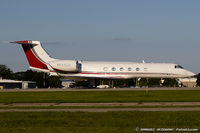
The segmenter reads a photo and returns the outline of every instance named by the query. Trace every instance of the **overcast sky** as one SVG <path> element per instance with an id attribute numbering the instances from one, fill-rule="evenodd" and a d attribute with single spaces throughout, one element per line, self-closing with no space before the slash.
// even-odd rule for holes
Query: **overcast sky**
<path id="1" fill-rule="evenodd" d="M 195 73 L 200 73 L 200 67 L 200 1 L 198 0 L 114 0 L 0 0 L 0 64 L 5 64 L 14 71 L 24 71 L 28 69 L 28 63 L 21 48 L 19 45 L 7 44 L 6 41 L 27 40 L 38 40 L 42 42 L 44 47 L 52 57 L 63 59 L 70 59 L 94 61 L 123 61 L 142 62 L 143 59 L 146 62 L 165 62 L 181 64 L 181 65 Z"/>

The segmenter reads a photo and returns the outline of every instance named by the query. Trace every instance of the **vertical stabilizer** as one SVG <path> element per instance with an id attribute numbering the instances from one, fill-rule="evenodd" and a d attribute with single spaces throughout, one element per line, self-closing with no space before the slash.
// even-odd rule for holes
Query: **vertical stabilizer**
<path id="1" fill-rule="evenodd" d="M 22 46 L 28 61 L 31 69 L 33 69 L 45 72 L 50 72 L 48 62 L 56 60 L 52 58 L 51 58 L 42 47 L 40 42 L 38 41 L 29 41 L 25 40 L 27 41 L 20 41 L 10 42 L 13 43 L 21 44 L 21 46 Z"/>

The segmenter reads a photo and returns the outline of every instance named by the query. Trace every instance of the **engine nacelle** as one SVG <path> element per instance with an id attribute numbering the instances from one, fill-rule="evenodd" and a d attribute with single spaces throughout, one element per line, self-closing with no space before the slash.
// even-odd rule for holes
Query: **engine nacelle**
<path id="1" fill-rule="evenodd" d="M 80 71 L 79 65 L 78 61 L 72 60 L 54 60 L 56 61 L 49 62 L 49 65 L 56 71 L 63 73 L 78 72 Z"/>

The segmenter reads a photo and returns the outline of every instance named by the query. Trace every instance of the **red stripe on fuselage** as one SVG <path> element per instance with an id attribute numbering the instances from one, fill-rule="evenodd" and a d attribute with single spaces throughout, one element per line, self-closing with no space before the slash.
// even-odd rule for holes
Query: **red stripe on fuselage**
<path id="1" fill-rule="evenodd" d="M 120 74 L 142 74 L 140 73 L 92 73 L 84 72 L 79 73 L 82 74 L 101 74 L 99 75 L 111 74 L 115 75 Z"/>
<path id="2" fill-rule="evenodd" d="M 158 74 L 167 75 L 171 74 L 169 75 L 175 75 L 171 73 L 142 73 L 144 72 L 138 73 L 140 72 L 136 73 L 132 72 L 133 73 L 93 73 L 89 72 L 91 73 L 87 72 L 82 72 L 79 74 L 92 74 L 96 75 L 94 74 L 101 75 L 126 75 L 139 74 Z"/>
<path id="3" fill-rule="evenodd" d="M 47 69 L 48 71 L 47 65 L 42 62 L 35 56 L 31 50 L 31 46 L 28 44 L 22 44 L 23 49 L 27 58 L 30 65 L 32 67 L 43 69 Z"/>

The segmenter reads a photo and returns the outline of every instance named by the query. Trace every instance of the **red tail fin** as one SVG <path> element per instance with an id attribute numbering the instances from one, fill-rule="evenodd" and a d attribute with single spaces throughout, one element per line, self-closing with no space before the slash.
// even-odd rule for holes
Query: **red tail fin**
<path id="1" fill-rule="evenodd" d="M 48 70 L 47 65 L 38 57 L 36 57 L 38 56 L 34 54 L 37 54 L 32 51 L 33 46 L 28 44 L 21 44 L 22 46 L 28 61 L 31 67 L 39 68 L 40 69 L 44 69 Z"/>
<path id="2" fill-rule="evenodd" d="M 52 57 L 51 59 L 43 49 L 41 46 L 40 42 L 38 41 L 30 41 L 24 40 L 26 41 L 20 41 L 10 42 L 13 43 L 21 44 L 21 46 L 22 46 L 26 56 L 31 68 L 34 69 L 42 71 L 49 71 L 48 66 L 47 68 L 47 63 L 44 61 L 48 61 L 52 59 Z"/>

